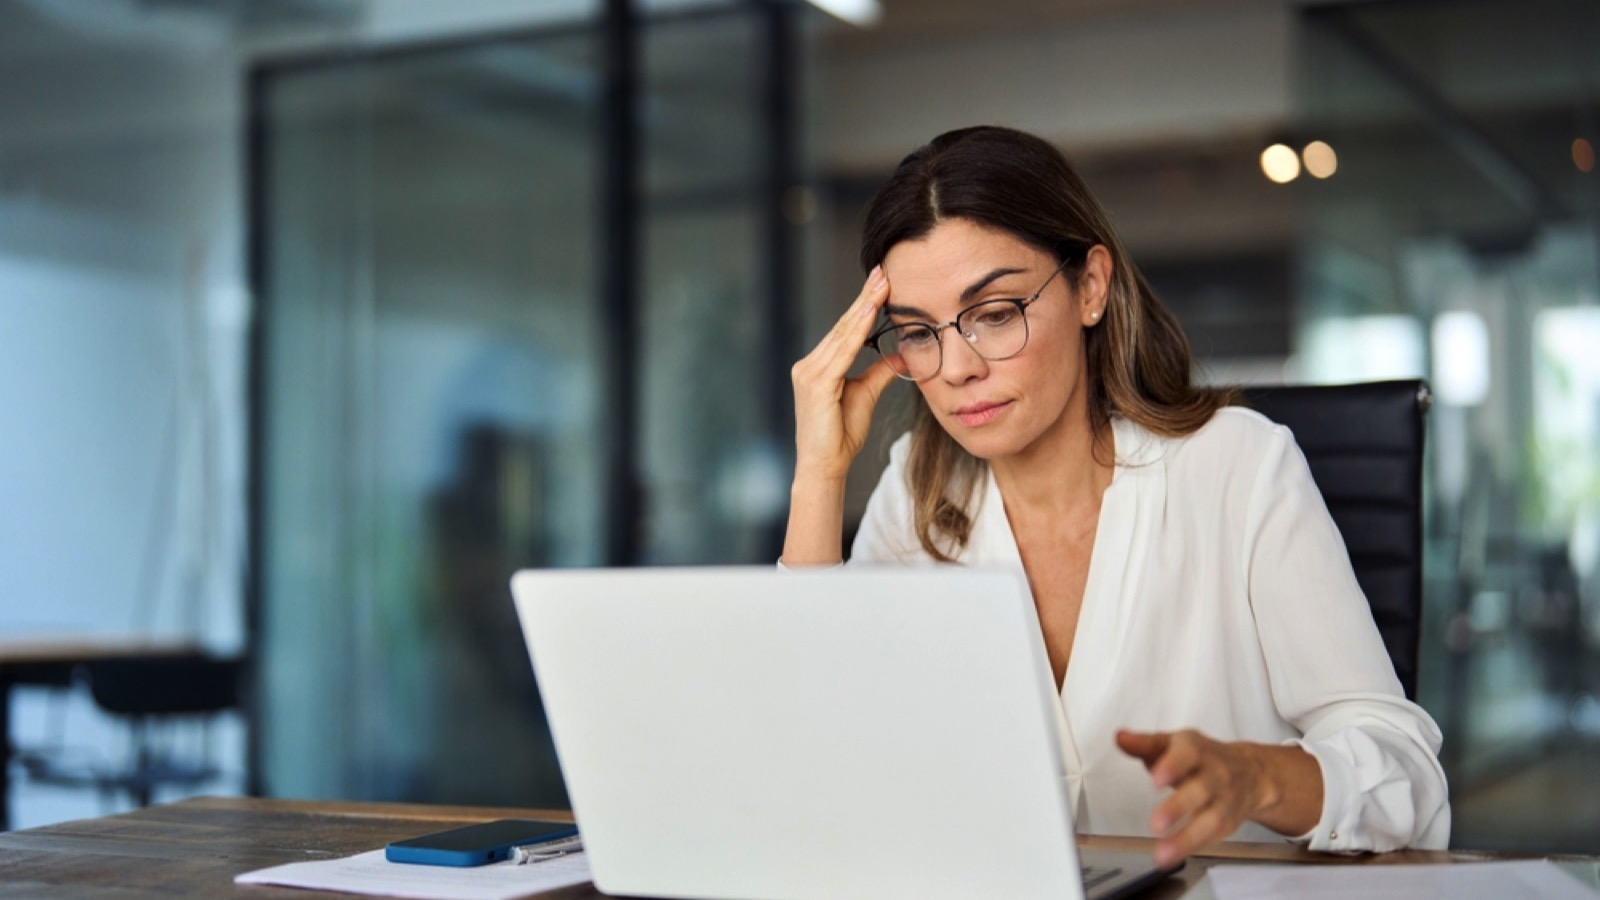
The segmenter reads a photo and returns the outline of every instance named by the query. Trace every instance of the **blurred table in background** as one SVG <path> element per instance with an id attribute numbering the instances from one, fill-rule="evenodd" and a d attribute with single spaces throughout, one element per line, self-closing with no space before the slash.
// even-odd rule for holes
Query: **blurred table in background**
<path id="1" fill-rule="evenodd" d="M 8 637 L 0 640 L 0 762 L 4 763 L 0 776 L 0 832 L 10 828 L 10 788 L 11 766 L 14 750 L 10 710 L 12 688 L 16 686 L 71 686 L 76 668 L 89 663 L 101 661 L 189 655 L 203 652 L 193 639 L 144 635 L 111 636 L 93 635 L 77 636 L 41 635 L 34 637 Z"/>

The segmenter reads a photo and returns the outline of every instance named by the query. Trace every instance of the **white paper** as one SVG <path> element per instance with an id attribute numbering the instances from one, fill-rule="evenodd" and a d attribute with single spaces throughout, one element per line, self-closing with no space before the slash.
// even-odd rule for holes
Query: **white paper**
<path id="1" fill-rule="evenodd" d="M 1542 900 L 1595 900 L 1600 896 L 1547 860 L 1531 860 L 1430 865 L 1270 865 L 1256 866 L 1218 865 L 1207 870 L 1214 900 L 1277 900 L 1296 897 L 1305 900 L 1342 900 L 1353 896 L 1368 900 L 1480 900 L 1508 898 L 1538 898 Z"/>
<path id="2" fill-rule="evenodd" d="M 585 854 L 580 851 L 540 862 L 520 865 L 512 861 L 472 867 L 460 867 L 394 863 L 385 860 L 385 851 L 381 849 L 338 859 L 291 863 L 237 875 L 236 884 L 261 884 L 426 900 L 511 900 L 592 880 Z"/>

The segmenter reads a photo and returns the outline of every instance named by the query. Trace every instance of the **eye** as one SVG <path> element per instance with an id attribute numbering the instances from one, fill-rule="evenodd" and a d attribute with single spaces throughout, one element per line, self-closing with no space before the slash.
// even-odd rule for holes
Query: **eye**
<path id="1" fill-rule="evenodd" d="M 908 325 L 897 329 L 894 333 L 895 340 L 900 345 L 907 348 L 929 345 L 935 341 L 933 329 L 920 325 Z"/>
<path id="2" fill-rule="evenodd" d="M 1015 321 L 1019 314 L 1017 306 L 1012 302 L 1008 300 L 999 302 L 988 303 L 974 309 L 971 316 L 973 326 L 992 329 L 1006 326 Z"/>

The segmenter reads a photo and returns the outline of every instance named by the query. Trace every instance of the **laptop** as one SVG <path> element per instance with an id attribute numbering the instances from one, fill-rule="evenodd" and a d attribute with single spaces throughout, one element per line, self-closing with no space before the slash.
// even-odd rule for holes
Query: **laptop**
<path id="1" fill-rule="evenodd" d="M 811 900 L 815 898 L 1095 898 L 1125 896 L 1164 877 L 1149 854 L 1115 854 L 1090 860 L 1089 892 L 1075 841 L 1060 747 L 1058 707 L 1035 610 L 1020 573 L 962 568 L 842 568 L 803 572 L 736 568 L 525 570 L 512 578 L 513 594 L 595 884 L 605 894 L 738 900 Z"/>

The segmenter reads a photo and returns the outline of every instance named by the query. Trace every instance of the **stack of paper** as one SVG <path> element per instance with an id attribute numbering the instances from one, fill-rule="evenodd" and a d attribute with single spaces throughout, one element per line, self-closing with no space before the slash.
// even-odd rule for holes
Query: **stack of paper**
<path id="1" fill-rule="evenodd" d="M 531 864 L 519 864 L 514 861 L 471 867 L 436 866 L 388 862 L 382 849 L 343 858 L 286 864 L 235 876 L 235 883 L 273 885 L 341 892 L 429 900 L 511 900 L 592 880 L 585 853 L 579 852 Z"/>

